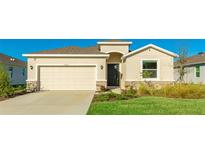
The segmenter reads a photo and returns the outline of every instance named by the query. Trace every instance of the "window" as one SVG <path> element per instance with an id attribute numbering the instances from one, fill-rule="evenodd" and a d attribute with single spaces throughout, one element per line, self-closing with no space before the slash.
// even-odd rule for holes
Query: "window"
<path id="1" fill-rule="evenodd" d="M 200 77 L 200 66 L 198 64 L 195 68 L 196 72 L 196 77 Z"/>
<path id="2" fill-rule="evenodd" d="M 25 68 L 23 68 L 22 71 L 22 75 L 25 76 Z"/>
<path id="3" fill-rule="evenodd" d="M 147 78 L 150 79 L 156 79 L 157 77 L 157 60 L 143 60 L 142 65 L 143 65 L 142 68 L 142 76 L 145 80 Z"/>
<path id="4" fill-rule="evenodd" d="M 9 67 L 9 70 L 10 78 L 14 77 L 13 76 L 13 67 Z"/>

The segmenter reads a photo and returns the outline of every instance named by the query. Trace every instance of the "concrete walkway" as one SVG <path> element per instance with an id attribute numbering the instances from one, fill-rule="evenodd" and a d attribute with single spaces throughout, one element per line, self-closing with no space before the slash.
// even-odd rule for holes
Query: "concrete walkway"
<path id="1" fill-rule="evenodd" d="M 20 96 L 3 101 L 0 102 L 0 114 L 3 115 L 56 115 L 77 115 L 86 114 L 91 102 L 95 92 L 93 91 L 46 91 L 42 92 L 32 93 Z"/>

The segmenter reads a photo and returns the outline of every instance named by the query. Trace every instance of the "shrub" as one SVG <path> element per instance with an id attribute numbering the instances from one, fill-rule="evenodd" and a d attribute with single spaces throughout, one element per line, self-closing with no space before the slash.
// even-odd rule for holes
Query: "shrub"
<path id="1" fill-rule="evenodd" d="M 119 94 L 118 94 L 111 92 L 106 92 L 108 93 L 99 94 L 95 95 L 93 99 L 93 102 L 99 102 L 108 101 L 121 100 L 125 100 L 129 99 L 129 97 L 125 95 L 121 94 L 123 95 Z"/>
<path id="2" fill-rule="evenodd" d="M 5 87 L 3 92 L 1 94 L 2 97 L 6 97 L 13 96 L 14 95 L 14 91 L 15 91 L 13 87 L 9 86 L 10 87 Z"/>
<path id="3" fill-rule="evenodd" d="M 106 90 L 105 86 L 100 86 L 100 91 L 105 92 L 103 91 L 107 91 Z"/>
<path id="4" fill-rule="evenodd" d="M 11 95 L 13 95 L 14 90 L 13 89 L 10 85 L 10 79 L 8 75 L 8 73 L 5 68 L 5 67 L 1 62 L 0 64 L 0 96 L 7 97 Z"/>
<path id="5" fill-rule="evenodd" d="M 95 95 L 93 102 L 113 101 L 116 100 L 126 100 L 140 96 L 148 95 L 149 96 L 158 96 L 162 97 L 179 98 L 196 99 L 201 98 L 205 98 L 205 85 L 199 84 L 181 84 L 183 83 L 177 84 L 170 84 L 162 86 L 160 88 L 155 86 L 154 84 L 148 83 L 150 84 L 145 83 L 140 85 L 138 90 L 133 88 L 132 86 L 127 88 L 129 89 L 127 90 L 122 91 L 122 94 L 117 94 L 112 92 L 108 92 L 100 94 Z"/>
<path id="6" fill-rule="evenodd" d="M 17 85 L 12 87 L 15 89 L 13 90 L 17 91 L 21 91 L 26 90 L 26 86 L 24 85 Z"/>
<path id="7" fill-rule="evenodd" d="M 128 90 L 124 90 L 122 91 L 122 95 L 126 96 L 124 97 L 133 98 L 138 97 L 138 90 L 133 88 L 133 86 L 127 87 Z"/>

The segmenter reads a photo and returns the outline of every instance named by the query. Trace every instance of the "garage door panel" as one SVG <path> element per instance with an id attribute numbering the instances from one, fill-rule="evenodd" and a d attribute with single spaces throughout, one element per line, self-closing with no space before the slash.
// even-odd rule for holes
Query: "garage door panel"
<path id="1" fill-rule="evenodd" d="M 96 86 L 96 74 L 95 67 L 93 66 L 83 66 L 63 67 L 53 66 L 51 67 L 40 67 L 40 84 L 41 90 L 95 90 Z"/>

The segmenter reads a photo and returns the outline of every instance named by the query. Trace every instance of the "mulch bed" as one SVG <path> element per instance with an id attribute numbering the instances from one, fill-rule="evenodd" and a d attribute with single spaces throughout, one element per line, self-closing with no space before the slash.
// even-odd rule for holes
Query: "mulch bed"
<path id="1" fill-rule="evenodd" d="M 8 99 L 4 97 L 0 97 L 0 101 L 1 101 Z"/>
<path id="2" fill-rule="evenodd" d="M 7 97 L 1 97 L 0 95 L 0 101 L 3 101 L 10 98 L 14 98 L 14 97 L 27 94 L 27 92 L 25 91 L 18 91 L 20 92 L 16 92 L 14 95 Z"/>

